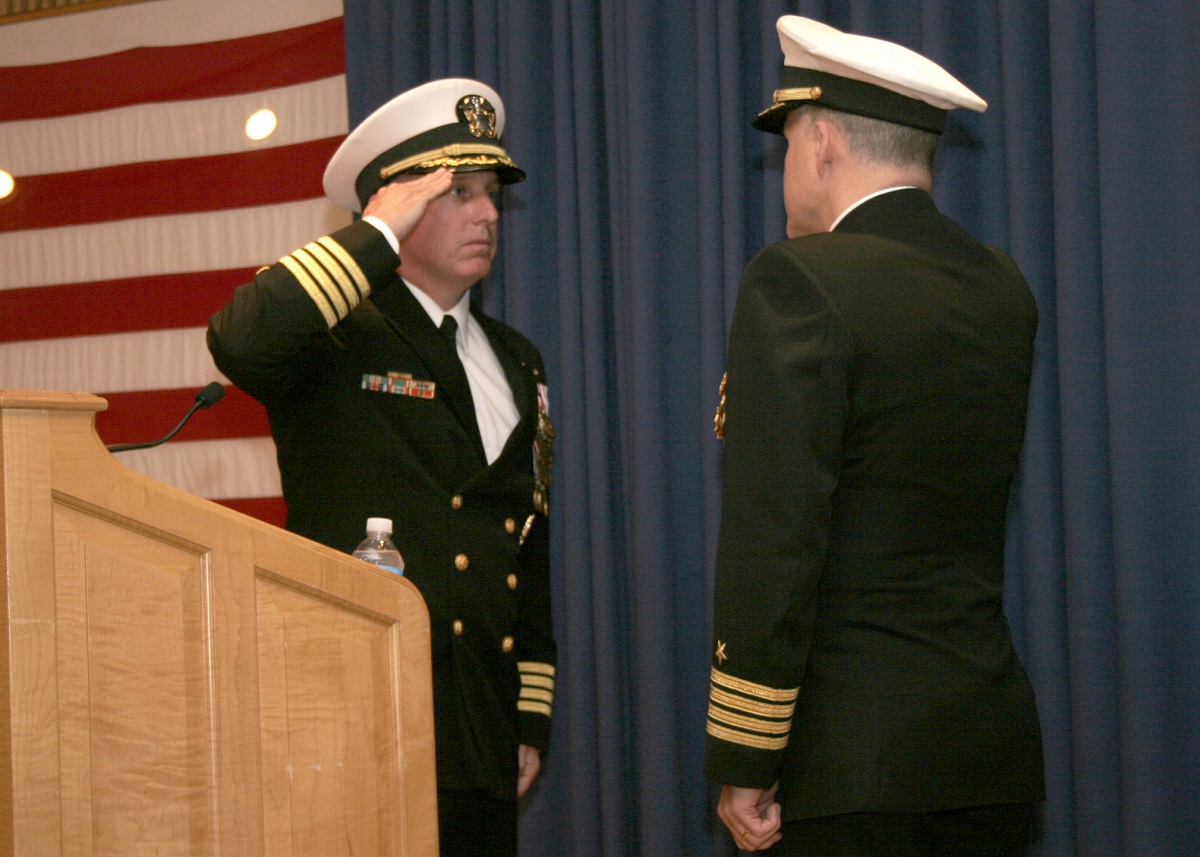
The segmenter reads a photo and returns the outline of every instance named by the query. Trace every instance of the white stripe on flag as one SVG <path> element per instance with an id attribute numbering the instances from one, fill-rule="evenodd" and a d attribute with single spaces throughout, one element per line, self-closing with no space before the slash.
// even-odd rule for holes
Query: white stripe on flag
<path id="1" fill-rule="evenodd" d="M 216 368 L 206 345 L 206 328 L 188 328 L 16 342 L 0 344 L 0 388 L 87 391 L 97 394 L 201 387 L 214 380 L 228 381 Z"/>
<path id="2" fill-rule="evenodd" d="M 226 499 L 278 497 L 283 494 L 275 460 L 275 445 L 269 437 L 239 439 L 181 442 L 174 442 L 150 449 L 116 453 L 115 457 L 125 465 L 142 474 L 204 497 Z"/>
<path id="3" fill-rule="evenodd" d="M 273 263 L 306 242 L 296 236 L 322 236 L 350 224 L 351 214 L 323 198 L 290 203 L 213 212 L 155 217 L 48 229 L 0 233 L 0 289 L 23 288 L 243 267 L 255 268 Z"/>
<path id="4" fill-rule="evenodd" d="M 144 162 L 235 153 L 341 136 L 347 132 L 347 105 L 344 74 L 308 83 L 228 97 L 141 105 L 62 117 L 0 123 L 0 151 L 3 155 L 3 168 L 16 176 L 53 174 Z M 245 135 L 245 122 L 253 113 L 265 107 L 275 112 L 280 125 L 266 141 L 254 142 Z"/>

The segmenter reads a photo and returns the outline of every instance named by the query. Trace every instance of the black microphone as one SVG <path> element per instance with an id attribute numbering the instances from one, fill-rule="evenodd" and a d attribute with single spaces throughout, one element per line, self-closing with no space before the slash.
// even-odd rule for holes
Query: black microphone
<path id="1" fill-rule="evenodd" d="M 168 441 L 178 433 L 197 410 L 210 408 L 222 399 L 224 395 L 224 388 L 221 383 L 213 381 L 195 395 L 195 403 L 170 433 L 160 439 L 148 442 L 117 445 L 106 447 L 111 452 L 120 452 L 155 447 Z"/>

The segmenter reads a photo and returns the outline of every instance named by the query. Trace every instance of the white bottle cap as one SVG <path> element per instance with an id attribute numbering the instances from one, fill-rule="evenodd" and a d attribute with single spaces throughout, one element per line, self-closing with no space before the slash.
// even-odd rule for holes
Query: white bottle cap
<path id="1" fill-rule="evenodd" d="M 390 535 L 393 531 L 393 523 L 391 519 L 379 517 L 370 517 L 366 523 L 366 532 L 382 531 Z"/>

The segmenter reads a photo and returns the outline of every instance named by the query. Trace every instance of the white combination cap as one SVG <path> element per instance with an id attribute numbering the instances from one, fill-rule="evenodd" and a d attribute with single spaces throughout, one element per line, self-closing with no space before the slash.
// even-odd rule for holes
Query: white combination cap
<path id="1" fill-rule="evenodd" d="M 774 92 L 774 103 L 757 116 L 753 124 L 757 129 L 781 134 L 787 114 L 804 102 L 941 133 L 948 110 L 963 107 L 982 113 L 988 104 L 936 63 L 907 48 L 888 41 L 845 33 L 813 19 L 785 14 L 776 24 L 784 57 L 781 88 Z"/>
<path id="2" fill-rule="evenodd" d="M 496 90 L 477 81 L 461 77 L 431 81 L 394 97 L 363 120 L 345 139 L 326 167 L 323 184 L 326 195 L 339 206 L 358 212 L 378 189 L 400 175 L 427 173 L 443 167 L 453 171 L 494 170 L 502 185 L 522 181 L 526 174 L 515 165 L 499 141 L 505 126 L 504 106 Z"/>

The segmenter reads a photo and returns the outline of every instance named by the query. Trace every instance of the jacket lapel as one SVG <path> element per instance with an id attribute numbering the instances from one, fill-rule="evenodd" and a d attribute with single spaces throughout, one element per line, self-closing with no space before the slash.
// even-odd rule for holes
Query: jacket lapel
<path id="1" fill-rule="evenodd" d="M 506 470 L 526 464 L 532 455 L 533 436 L 537 423 L 537 382 L 533 375 L 533 368 L 523 361 L 518 350 L 512 347 L 503 327 L 482 313 L 476 305 L 472 304 L 472 314 L 485 332 L 507 378 L 519 416 L 518 422 L 511 433 L 501 454 L 489 469 L 496 468 Z"/>
<path id="2" fill-rule="evenodd" d="M 469 435 L 481 461 L 486 461 L 468 380 L 462 365 L 453 346 L 434 324 L 429 315 L 398 277 L 391 286 L 373 294 L 371 298 L 391 329 L 411 346 L 428 368 L 431 378 L 436 384 L 436 397 L 442 399 L 455 415 L 463 429 Z"/>

